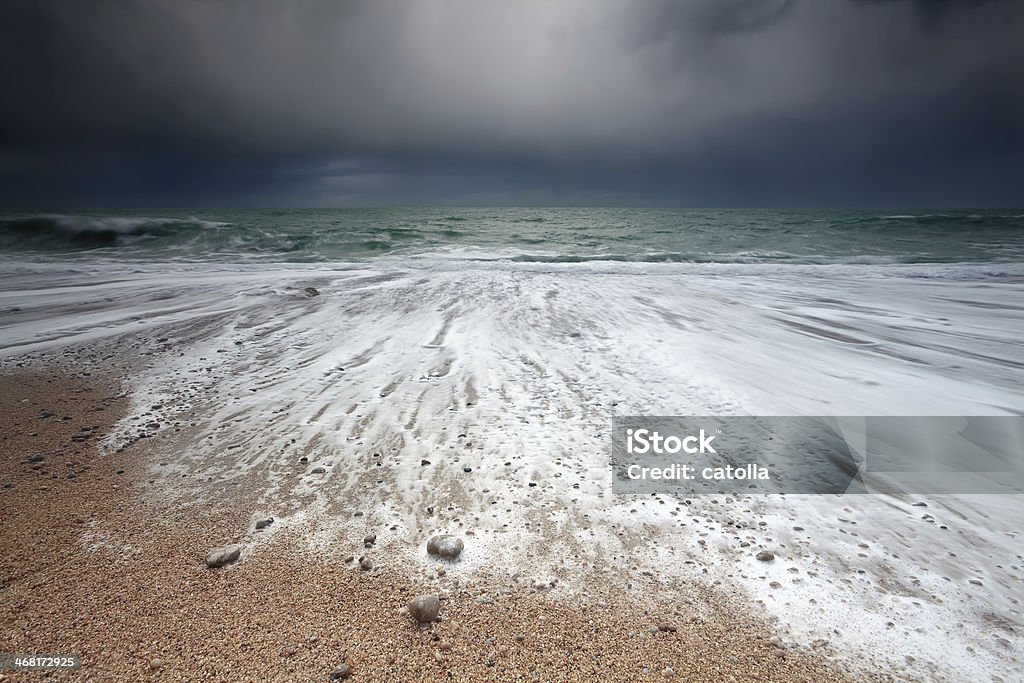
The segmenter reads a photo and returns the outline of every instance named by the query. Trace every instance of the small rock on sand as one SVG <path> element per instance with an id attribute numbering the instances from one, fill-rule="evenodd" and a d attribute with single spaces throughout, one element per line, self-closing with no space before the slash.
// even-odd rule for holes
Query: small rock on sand
<path id="1" fill-rule="evenodd" d="M 312 297 L 319 296 L 320 292 L 314 287 L 307 287 L 302 290 L 307 296 Z"/>
<path id="2" fill-rule="evenodd" d="M 428 540 L 427 547 L 428 554 L 433 555 L 437 555 L 449 559 L 455 559 L 460 555 L 464 548 L 464 542 L 458 537 L 448 534 L 434 535 Z"/>
<path id="3" fill-rule="evenodd" d="M 768 550 L 762 550 L 756 554 L 756 559 L 763 562 L 769 562 L 774 560 L 775 556 L 773 552 Z"/>
<path id="4" fill-rule="evenodd" d="M 273 523 L 274 519 L 272 518 L 268 518 L 259 520 L 255 524 L 255 530 L 261 530 L 269 526 Z"/>
<path id="5" fill-rule="evenodd" d="M 314 467 L 311 471 L 311 474 L 325 474 L 327 471 L 325 467 L 321 466 L 316 466 L 318 467 Z"/>
<path id="6" fill-rule="evenodd" d="M 372 545 L 376 542 L 377 536 L 376 534 L 369 534 L 364 537 L 363 540 L 364 545 Z"/>
<path id="7" fill-rule="evenodd" d="M 364 556 L 360 558 L 359 562 L 359 566 L 362 571 L 371 571 L 374 566 L 372 562 L 369 558 Z"/>
<path id="8" fill-rule="evenodd" d="M 438 617 L 440 605 L 437 595 L 422 595 L 415 598 L 409 602 L 408 607 L 410 615 L 419 623 L 429 623 L 435 621 Z"/>
<path id="9" fill-rule="evenodd" d="M 330 680 L 334 681 L 347 679 L 351 674 L 351 668 L 346 664 L 340 664 L 330 673 Z"/>
<path id="10" fill-rule="evenodd" d="M 213 549 L 207 555 L 205 560 L 207 568 L 219 568 L 232 563 L 238 560 L 242 549 L 240 545 L 231 545 Z"/>

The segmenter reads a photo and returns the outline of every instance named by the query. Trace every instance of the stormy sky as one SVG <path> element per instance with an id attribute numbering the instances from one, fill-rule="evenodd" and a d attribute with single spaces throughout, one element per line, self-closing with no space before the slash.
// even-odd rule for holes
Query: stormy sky
<path id="1" fill-rule="evenodd" d="M 0 206 L 362 206 L 395 205 L 970 206 L 1024 206 L 1024 2 L 1005 0 L 288 0 L 8 0 L 0 3 Z"/>

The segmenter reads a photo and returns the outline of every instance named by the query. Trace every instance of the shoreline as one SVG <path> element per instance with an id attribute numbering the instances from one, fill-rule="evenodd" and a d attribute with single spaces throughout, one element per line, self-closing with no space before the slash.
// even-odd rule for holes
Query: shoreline
<path id="1" fill-rule="evenodd" d="M 949 414 L 1017 402 L 1016 373 L 990 349 L 1013 348 L 1006 329 L 1021 313 L 997 305 L 1021 286 L 1004 279 L 889 279 L 775 277 L 755 289 L 726 277 L 659 276 L 659 287 L 613 274 L 398 269 L 297 271 L 272 268 L 243 276 L 204 266 L 201 276 L 175 264 L 154 264 L 137 276 L 113 277 L 99 265 L 67 269 L 60 278 L 29 276 L 8 290 L 2 368 L 110 377 L 109 396 L 123 396 L 123 417 L 100 443 L 106 452 L 138 461 L 127 529 L 147 518 L 172 555 L 189 554 L 198 563 L 212 547 L 244 543 L 243 563 L 288 553 L 334 565 L 363 554 L 362 537 L 374 533 L 373 571 L 411 585 L 410 591 L 450 589 L 533 596 L 590 609 L 601 601 L 628 613 L 646 610 L 641 632 L 677 604 L 681 621 L 729 612 L 755 617 L 751 644 L 778 635 L 788 651 L 825 655 L 860 678 L 876 675 L 911 680 L 1015 680 L 1021 671 L 1019 504 L 1006 496 L 618 495 L 609 490 L 608 424 L 615 414 L 862 414 L 882 397 L 892 414 Z M 459 561 L 441 581 L 423 547 L 433 534 L 457 533 L 467 545 Z M 852 347 L 828 333 L 839 320 L 876 344 Z M 99 540 L 116 547 L 150 547 L 115 530 Z M 966 325 L 970 334 L 950 339 L 946 320 Z M 909 325 L 896 340 L 886 332 L 893 318 Z M 858 306 L 866 287 L 877 294 L 871 309 Z M 268 516 L 276 523 L 256 535 L 252 525 Z M 731 606 L 709 605 L 704 586 Z M 773 303 L 780 294 L 795 304 L 779 311 Z"/>
<path id="2" fill-rule="evenodd" d="M 45 370 L 9 368 L 0 373 L 5 441 L 0 481 L 14 484 L 0 491 L 4 508 L 0 652 L 69 652 L 85 658 L 80 680 L 262 680 L 325 679 L 342 662 L 350 666 L 352 680 L 390 680 L 420 677 L 459 680 L 618 680 L 713 679 L 795 681 L 845 678 L 836 665 L 800 648 L 778 648 L 766 623 L 736 601 L 701 585 L 659 588 L 644 605 L 609 581 L 597 595 L 526 588 L 516 583 L 466 577 L 455 562 L 440 576 L 427 577 L 403 561 L 387 562 L 387 546 L 364 551 L 379 562 L 367 573 L 330 548 L 317 555 L 308 548 L 309 525 L 254 531 L 250 524 L 258 501 L 243 483 L 218 507 L 167 505 L 150 476 L 160 445 L 143 441 L 118 452 L 97 454 L 96 444 L 128 407 L 114 377 L 51 375 Z M 441 620 L 430 627 L 418 627 L 401 609 L 412 596 L 429 592 L 442 596 Z M 206 569 L 202 559 L 211 547 L 250 539 L 240 563 L 223 569 Z M 26 461 L 32 453 L 49 452 L 39 470 Z M 351 535 L 338 543 L 359 550 L 361 538 Z M 44 410 L 63 420 L 51 423 L 39 417 Z M 52 479 L 61 466 L 75 474 Z"/>

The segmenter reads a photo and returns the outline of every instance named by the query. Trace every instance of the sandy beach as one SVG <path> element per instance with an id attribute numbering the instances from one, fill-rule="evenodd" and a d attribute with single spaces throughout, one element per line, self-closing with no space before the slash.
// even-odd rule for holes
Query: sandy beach
<path id="1" fill-rule="evenodd" d="M 308 539 L 319 521 L 254 531 L 252 518 L 261 506 L 260 489 L 243 478 L 226 488 L 184 477 L 176 492 L 151 474 L 161 468 L 159 454 L 175 437 L 156 435 L 115 452 L 101 453 L 96 448 L 127 409 L 121 376 L 110 372 L 97 351 L 74 360 L 37 358 L 24 367 L 6 363 L 0 382 L 2 429 L 0 548 L 0 652 L 81 654 L 81 671 L 48 673 L 48 678 L 93 681 L 179 680 L 236 681 L 326 680 L 342 664 L 353 680 L 668 680 L 793 681 L 846 680 L 847 676 L 812 648 L 789 647 L 748 606 L 705 583 L 624 585 L 621 578 L 596 565 L 583 590 L 567 592 L 551 586 L 537 587 L 510 571 L 480 578 L 447 560 L 426 572 L 403 561 L 393 546 L 375 543 L 365 548 L 363 533 L 387 535 L 373 516 L 364 516 L 322 553 L 310 551 Z M 441 600 L 440 621 L 420 626 L 402 608 L 418 594 L 437 594 Z M 239 542 L 245 547 L 239 563 L 212 570 L 203 561 L 209 548 Z M 1 680 L 33 680 L 43 674 L 6 672 Z M 417 522 L 426 532 L 437 526 L 437 518 L 425 512 Z M 358 558 L 365 556 L 373 563 L 369 571 L 360 568 Z M 199 504 L 209 496 L 216 504 Z"/>

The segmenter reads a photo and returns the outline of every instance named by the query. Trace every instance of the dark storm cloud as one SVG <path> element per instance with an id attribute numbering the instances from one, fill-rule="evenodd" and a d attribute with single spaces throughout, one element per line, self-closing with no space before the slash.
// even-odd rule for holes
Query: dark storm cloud
<path id="1" fill-rule="evenodd" d="M 758 30 L 783 19 L 797 4 L 796 0 L 694 0 L 690 2 L 675 2 L 662 0 L 653 2 L 643 9 L 640 19 L 658 34 L 672 33 L 682 28 L 698 33 L 716 34 Z"/>
<path id="2" fill-rule="evenodd" d="M 0 197 L 7 204 L 214 203 L 290 204 L 520 202 L 591 202 L 718 204 L 923 203 L 1020 204 L 1024 161 L 1024 57 L 1021 3 L 996 0 L 675 0 L 370 1 L 99 0 L 91 3 L 39 0 L 0 7 L 0 59 L 4 97 L 0 105 Z"/>

